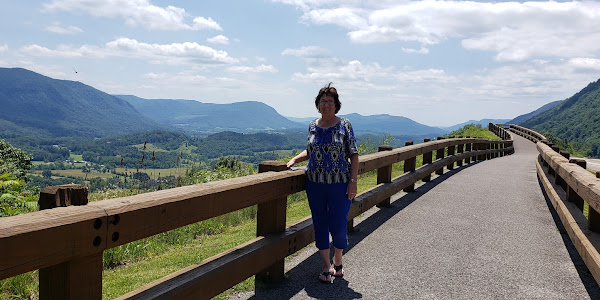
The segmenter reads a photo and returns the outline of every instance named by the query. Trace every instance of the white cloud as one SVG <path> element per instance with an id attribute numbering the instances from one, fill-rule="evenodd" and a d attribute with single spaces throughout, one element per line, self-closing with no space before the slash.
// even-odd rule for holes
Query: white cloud
<path id="1" fill-rule="evenodd" d="M 74 34 L 81 33 L 84 31 L 80 28 L 75 26 L 68 26 L 66 27 L 62 26 L 58 23 L 54 23 L 53 25 L 47 26 L 45 30 L 51 32 L 59 34 Z"/>
<path id="2" fill-rule="evenodd" d="M 583 69 L 600 71 L 600 59 L 590 58 L 573 58 L 569 60 L 568 64 L 576 69 Z"/>
<path id="3" fill-rule="evenodd" d="M 207 42 L 214 44 L 228 45 L 229 44 L 229 40 L 226 36 L 220 35 L 218 35 L 211 38 L 207 38 Z"/>
<path id="4" fill-rule="evenodd" d="M 353 60 L 348 62 L 342 62 L 338 59 L 335 64 L 318 64 L 307 67 L 307 73 L 295 73 L 292 78 L 299 81 L 312 82 L 321 82 L 334 80 L 345 82 L 352 82 L 352 85 L 359 86 L 367 84 L 374 89 L 401 89 L 416 82 L 436 82 L 443 83 L 457 81 L 452 76 L 448 76 L 443 70 L 435 69 L 401 71 L 393 67 L 383 67 L 377 63 L 372 63 L 364 64 L 357 60 Z M 391 88 L 389 86 L 396 86 Z"/>
<path id="5" fill-rule="evenodd" d="M 332 55 L 330 51 L 326 49 L 316 46 L 306 46 L 296 49 L 291 49 L 289 48 L 282 51 L 282 55 L 287 55 L 294 56 L 302 58 L 318 58 L 329 57 Z"/>
<path id="6" fill-rule="evenodd" d="M 0 46 L 0 53 L 4 52 L 8 52 L 8 48 L 9 49 L 7 44 L 3 44 L 5 45 Z"/>
<path id="7" fill-rule="evenodd" d="M 406 48 L 402 47 L 401 50 L 406 53 L 426 54 L 430 53 L 429 52 L 429 49 L 424 47 L 419 48 L 421 49 Z"/>
<path id="8" fill-rule="evenodd" d="M 192 29 L 198 30 L 207 29 L 222 31 L 222 29 L 219 24 L 210 18 L 207 19 L 203 17 L 197 17 L 193 20 L 194 26 L 193 24 Z"/>
<path id="9" fill-rule="evenodd" d="M 326 24 L 334 24 L 348 30 L 347 36 L 354 43 L 379 43 L 396 41 L 417 42 L 424 46 L 438 44 L 450 39 L 461 39 L 463 47 L 472 50 L 495 51 L 497 61 L 521 61 L 538 56 L 570 57 L 591 56 L 600 50 L 600 35 L 596 26 L 600 23 L 600 3 L 591 1 L 581 2 L 492 2 L 488 3 L 471 1 L 388 1 L 384 2 L 343 1 L 334 3 L 333 1 L 303 1 L 281 0 L 275 1 L 303 8 L 304 13 L 300 20 L 319 25 Z"/>
<path id="10" fill-rule="evenodd" d="M 304 14 L 302 18 L 304 20 L 311 21 L 316 24 L 322 25 L 331 23 L 336 24 L 345 28 L 355 30 L 369 26 L 364 16 L 365 12 L 361 9 L 357 9 L 345 7 L 340 8 L 328 9 L 318 9 L 309 11 Z"/>
<path id="11" fill-rule="evenodd" d="M 254 67 L 242 66 L 235 66 L 227 68 L 228 72 L 239 73 L 277 73 L 278 71 L 274 66 L 270 65 L 266 65 L 262 64 L 262 65 Z"/>
<path id="12" fill-rule="evenodd" d="M 229 56 L 227 52 L 222 50 L 218 50 L 192 42 L 165 44 L 152 44 L 140 42 L 134 39 L 124 38 L 120 38 L 109 42 L 102 47 L 84 45 L 78 48 L 63 45 L 59 46 L 55 49 L 50 49 L 36 44 L 27 46 L 21 48 L 22 53 L 34 56 L 57 57 L 84 57 L 101 58 L 109 56 L 115 56 L 142 59 L 147 60 L 152 63 L 178 64 L 228 64 L 237 62 L 238 60 Z"/>
<path id="13" fill-rule="evenodd" d="M 125 23 L 131 26 L 141 26 L 148 29 L 165 30 L 201 30 L 205 29 L 222 30 L 219 24 L 210 18 L 198 17 L 193 18 L 191 25 L 186 23 L 186 19 L 190 15 L 182 8 L 172 6 L 162 7 L 153 5 L 147 0 L 135 0 L 131 1 L 119 0 L 93 1 L 67 0 L 54 0 L 50 3 L 44 4 L 44 9 L 49 12 L 56 11 L 81 12 L 86 12 L 93 16 L 124 19 Z"/>

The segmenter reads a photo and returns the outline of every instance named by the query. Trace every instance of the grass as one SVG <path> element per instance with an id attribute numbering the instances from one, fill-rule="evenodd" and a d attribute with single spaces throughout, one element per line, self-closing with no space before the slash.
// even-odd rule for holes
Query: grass
<path id="1" fill-rule="evenodd" d="M 54 179 L 56 174 L 56 176 L 65 177 L 75 177 L 86 178 L 86 174 L 88 178 L 92 178 L 99 177 L 104 179 L 107 178 L 113 178 L 116 174 L 108 173 L 93 172 L 87 173 L 83 172 L 82 169 L 69 169 L 65 170 L 52 170 L 53 177 Z M 42 171 L 36 170 L 31 173 L 36 174 L 40 176 L 42 175 Z"/>
<path id="2" fill-rule="evenodd" d="M 176 177 L 183 176 L 186 174 L 187 168 L 185 167 L 181 167 L 177 168 L 155 169 L 139 169 L 140 172 L 143 172 L 148 174 L 152 178 L 158 178 L 159 174 L 164 177 L 164 176 L 168 176 L 172 175 Z M 115 171 L 118 173 L 133 172 L 138 171 L 134 168 L 115 168 Z"/>
<path id="3" fill-rule="evenodd" d="M 132 145 L 137 148 L 138 148 L 138 150 L 142 151 L 144 150 L 147 152 L 169 152 L 166 150 L 155 146 L 151 143 L 147 143 L 145 144 L 144 143 L 140 144 Z M 144 146 L 146 146 L 145 150 Z"/>

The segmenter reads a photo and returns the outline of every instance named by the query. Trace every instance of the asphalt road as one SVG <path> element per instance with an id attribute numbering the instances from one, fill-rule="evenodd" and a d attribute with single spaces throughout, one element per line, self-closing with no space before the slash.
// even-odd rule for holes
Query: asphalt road
<path id="1" fill-rule="evenodd" d="M 349 235 L 350 246 L 344 253 L 345 276 L 337 279 L 330 285 L 320 283 L 316 277 L 321 269 L 319 256 L 314 245 L 307 247 L 286 263 L 286 280 L 280 284 L 260 285 L 255 292 L 236 294 L 232 299 L 501 299 L 600 299 L 600 290 L 571 243 L 540 187 L 535 167 L 537 152 L 534 144 L 515 135 L 516 154 L 487 161 L 475 163 L 450 171 L 421 186 L 413 193 L 399 193 L 390 208 L 374 208 L 364 215 L 356 227 L 358 231 Z"/>

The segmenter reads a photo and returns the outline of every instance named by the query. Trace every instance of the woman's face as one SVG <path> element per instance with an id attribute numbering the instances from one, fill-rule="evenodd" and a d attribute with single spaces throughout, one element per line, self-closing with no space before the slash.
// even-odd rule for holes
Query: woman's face
<path id="1" fill-rule="evenodd" d="M 335 101 L 333 97 L 333 96 L 328 95 L 324 95 L 320 98 L 319 105 L 319 109 L 322 115 L 324 116 L 328 116 L 335 115 Z"/>

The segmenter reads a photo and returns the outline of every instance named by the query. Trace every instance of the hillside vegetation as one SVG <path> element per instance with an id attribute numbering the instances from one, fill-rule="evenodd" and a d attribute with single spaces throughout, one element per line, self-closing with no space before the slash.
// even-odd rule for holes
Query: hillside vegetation
<path id="1" fill-rule="evenodd" d="M 600 157 L 600 80 L 590 83 L 589 85 L 571 97 L 563 101 L 555 107 L 529 119 L 522 123 L 522 126 L 533 129 L 541 133 L 569 143 L 574 150 L 587 156 Z"/>
<path id="2" fill-rule="evenodd" d="M 247 132 L 270 131 L 278 131 L 287 129 L 304 127 L 304 125 L 291 121 L 281 115 L 273 108 L 263 103 L 255 101 L 249 101 L 226 104 L 203 103 L 195 100 L 155 99 L 145 99 L 130 95 L 118 95 L 116 96 L 130 103 L 141 113 L 150 118 L 159 122 L 171 125 L 191 134 L 203 134 L 227 131 Z"/>
<path id="3" fill-rule="evenodd" d="M 167 127 L 149 119 L 136 111 L 132 106 L 122 99 L 110 95 L 79 82 L 53 79 L 28 70 L 18 68 L 12 69 L 0 68 L 0 126 L 0 137 L 9 138 L 21 136 L 86 137 L 90 138 L 112 136 Z"/>

